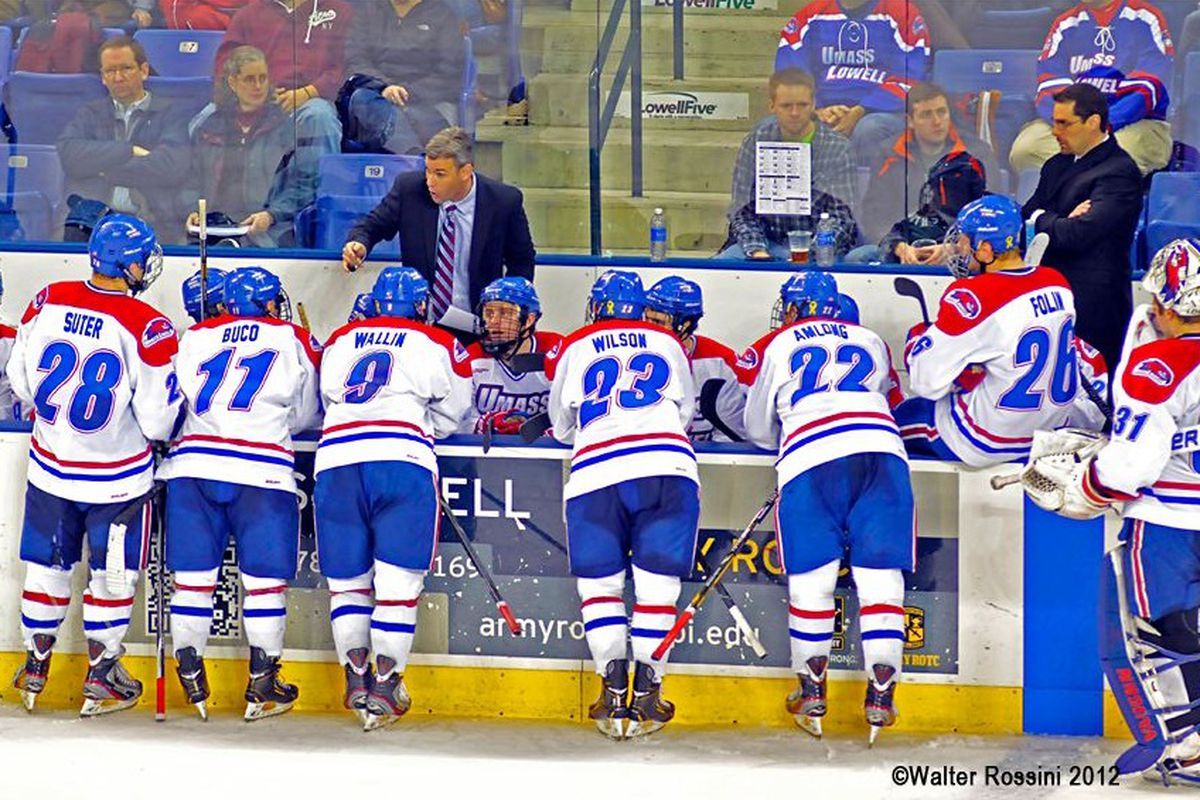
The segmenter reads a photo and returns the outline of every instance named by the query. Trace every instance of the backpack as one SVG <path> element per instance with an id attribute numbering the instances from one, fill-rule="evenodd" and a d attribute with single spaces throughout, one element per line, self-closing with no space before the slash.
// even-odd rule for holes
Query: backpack
<path id="1" fill-rule="evenodd" d="M 103 31 L 90 15 L 81 11 L 63 11 L 52 21 L 39 21 L 29 27 L 20 47 L 14 71 L 66 74 L 93 73 L 99 72 L 98 48 L 103 40 Z"/>
<path id="2" fill-rule="evenodd" d="M 946 154 L 931 167 L 920 194 L 921 212 L 927 213 L 926 209 L 930 209 L 953 220 L 964 205 L 983 196 L 986 190 L 986 169 L 982 162 L 964 150 L 957 150 Z"/>

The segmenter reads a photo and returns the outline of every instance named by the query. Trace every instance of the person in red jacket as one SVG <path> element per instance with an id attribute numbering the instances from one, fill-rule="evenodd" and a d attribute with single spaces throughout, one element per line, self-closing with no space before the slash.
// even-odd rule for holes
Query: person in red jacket
<path id="1" fill-rule="evenodd" d="M 159 5 L 168 29 L 226 30 L 236 12 L 246 5 L 251 0 L 159 0 Z"/>

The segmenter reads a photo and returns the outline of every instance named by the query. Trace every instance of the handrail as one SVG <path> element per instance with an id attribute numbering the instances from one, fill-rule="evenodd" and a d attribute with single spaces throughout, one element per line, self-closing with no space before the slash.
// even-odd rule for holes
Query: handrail
<path id="1" fill-rule="evenodd" d="M 630 85 L 631 151 L 631 194 L 635 197 L 643 196 L 642 145 L 642 74 L 641 31 L 641 0 L 616 0 L 610 12 L 588 79 L 588 102 L 590 249 L 594 256 L 602 252 L 601 187 L 601 153 L 626 79 L 632 74 Z M 601 110 L 601 77 L 615 38 L 626 2 L 629 6 L 629 31 L 624 50 L 608 95 Z"/>

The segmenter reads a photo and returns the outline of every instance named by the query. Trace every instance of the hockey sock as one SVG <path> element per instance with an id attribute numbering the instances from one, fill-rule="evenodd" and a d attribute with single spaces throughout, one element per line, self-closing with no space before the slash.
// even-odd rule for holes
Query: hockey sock
<path id="1" fill-rule="evenodd" d="M 633 570 L 635 602 L 630 633 L 633 655 L 636 662 L 647 664 L 653 668 L 656 680 L 661 680 L 666 665 L 667 655 L 660 661 L 653 661 L 652 654 L 662 640 L 670 631 L 676 616 L 676 605 L 681 589 L 681 581 L 678 577 L 654 573 L 641 569 L 635 565 Z"/>
<path id="2" fill-rule="evenodd" d="M 46 634 L 57 637 L 60 625 L 67 613 L 70 601 L 70 571 L 27 562 L 21 602 L 21 632 L 26 649 L 33 649 L 33 635 Z"/>
<path id="3" fill-rule="evenodd" d="M 103 645 L 102 658 L 112 658 L 121 654 L 121 644 L 130 624 L 138 575 L 137 570 L 126 570 L 124 585 L 116 592 L 110 592 L 104 569 L 92 571 L 83 600 L 83 624 L 86 637 Z"/>
<path id="4" fill-rule="evenodd" d="M 1185 709 L 1165 718 L 1166 728 L 1173 733 L 1200 724 L 1200 709 L 1186 709 L 1193 701 L 1200 701 L 1200 663 L 1194 662 L 1171 665 L 1179 658 L 1158 653 L 1150 658 L 1157 671 L 1160 690 L 1168 707 Z M 1200 609 L 1192 608 L 1159 617 L 1151 622 L 1158 635 L 1147 632 L 1142 632 L 1142 638 L 1148 643 L 1184 657 L 1200 653 L 1200 634 L 1198 630 L 1198 617 Z"/>
<path id="5" fill-rule="evenodd" d="M 791 649 L 792 670 L 797 673 L 801 672 L 810 658 L 817 657 L 829 658 L 831 649 L 836 611 L 834 603 L 834 594 L 840 561 L 834 560 L 807 572 L 788 576 L 789 608 L 788 624 Z"/>
<path id="6" fill-rule="evenodd" d="M 852 571 L 860 606 L 859 616 L 865 669 L 880 664 L 891 666 L 899 676 L 902 665 L 902 654 L 905 637 L 904 584 L 903 573 L 898 569 L 875 569 L 853 566 Z"/>
<path id="7" fill-rule="evenodd" d="M 586 639 L 598 674 L 604 676 L 609 661 L 626 658 L 627 648 L 626 642 L 628 621 L 623 596 L 625 576 L 624 571 L 602 578 L 577 578 L 577 589 L 581 599 L 581 610 Z"/>
<path id="8" fill-rule="evenodd" d="M 371 642 L 376 657 L 384 656 L 395 662 L 395 672 L 403 674 L 407 664 L 415 633 L 419 597 L 422 590 L 425 573 L 399 567 L 376 560 L 374 583 L 376 600 L 370 623 Z M 381 679 L 389 676 L 380 674 Z"/>
<path id="9" fill-rule="evenodd" d="M 352 650 L 360 648 L 369 650 L 371 642 L 370 622 L 375 606 L 373 583 L 374 570 L 349 579 L 328 579 L 330 594 L 330 616 L 335 647 L 340 663 L 344 666 L 349 660 L 347 654 Z"/>
<path id="10" fill-rule="evenodd" d="M 213 618 L 213 594 L 217 585 L 218 568 L 205 571 L 177 571 L 174 576 L 175 588 L 170 605 L 172 645 L 176 652 L 189 647 L 194 648 L 197 655 L 203 657 Z"/>
<path id="11" fill-rule="evenodd" d="M 241 577 L 245 593 L 242 613 L 246 639 L 250 646 L 261 648 L 269 656 L 278 657 L 282 655 L 286 618 L 285 594 L 286 583 L 283 579 L 254 577 L 242 570 Z"/>

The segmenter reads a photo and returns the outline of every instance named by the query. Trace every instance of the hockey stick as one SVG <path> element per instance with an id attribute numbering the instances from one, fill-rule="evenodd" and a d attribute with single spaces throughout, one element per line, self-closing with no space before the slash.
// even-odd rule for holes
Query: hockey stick
<path id="1" fill-rule="evenodd" d="M 930 325 L 930 319 L 924 295 L 919 285 L 913 279 L 903 276 L 897 276 L 893 283 L 895 292 L 901 296 L 911 297 L 917 301 L 920 307 L 923 320 L 926 325 Z"/>
<path id="2" fill-rule="evenodd" d="M 157 482 L 152 493 L 151 506 L 154 522 L 159 561 L 155 583 L 156 623 L 155 642 L 156 670 L 156 695 L 155 720 L 162 723 L 166 718 L 165 639 L 166 612 L 164 607 L 165 599 L 165 576 L 167 568 L 165 553 L 165 530 L 162 492 L 165 487 L 163 483 Z"/>
<path id="3" fill-rule="evenodd" d="M 759 659 L 765 658 L 768 653 L 729 591 L 723 584 L 717 583 L 715 588 L 744 639 Z M 702 561 L 698 561 L 698 568 L 702 575 L 708 573 Z"/>
<path id="4" fill-rule="evenodd" d="M 520 429 L 520 434 L 524 443 L 531 443 L 539 439 L 553 426 L 549 416 L 546 412 L 541 412 L 526 420 L 522 425 Z"/>
<path id="5" fill-rule="evenodd" d="M 718 378 L 713 378 L 706 382 L 701 391 L 698 404 L 701 415 L 717 429 L 733 442 L 740 442 L 744 439 L 734 431 L 721 419 L 717 409 L 717 399 L 726 381 Z"/>
<path id="6" fill-rule="evenodd" d="M 311 333 L 311 328 L 304 304 L 301 302 L 297 302 L 296 306 L 298 315 L 299 316 L 300 326 L 306 331 Z"/>
<path id="7" fill-rule="evenodd" d="M 523 374 L 531 372 L 545 372 L 545 353 L 539 352 L 530 352 L 528 353 L 517 353 L 507 360 L 507 365 L 511 371 L 517 374 Z"/>
<path id="8" fill-rule="evenodd" d="M 990 485 L 993 490 L 1000 490 L 1010 485 L 1021 482 L 1021 472 L 1008 475 L 999 475 L 993 476 L 990 480 Z"/>
<path id="9" fill-rule="evenodd" d="M 207 200 L 201 197 L 198 201 L 198 209 L 199 219 L 198 223 L 200 287 L 201 298 L 200 309 L 200 322 L 205 321 L 207 314 L 207 294 L 208 290 L 207 283 L 208 274 L 207 251 Z"/>
<path id="10" fill-rule="evenodd" d="M 723 577 L 736 555 L 757 527 L 771 511 L 780 495 L 777 487 L 771 493 L 742 532 L 733 542 L 730 549 L 691 600 L 685 609 L 678 616 L 674 624 L 652 654 L 653 660 L 661 660 L 673 644 L 680 633 L 692 619 L 709 594 Z"/>
<path id="11" fill-rule="evenodd" d="M 509 605 L 502 596 L 494 580 L 484 565 L 460 524 L 455 517 L 452 510 L 442 494 L 438 490 L 438 499 L 441 510 L 449 521 L 468 557 L 481 577 L 485 580 L 490 594 L 496 605 L 497 609 L 505 621 L 514 636 L 521 636 L 521 629 L 515 616 Z"/>

